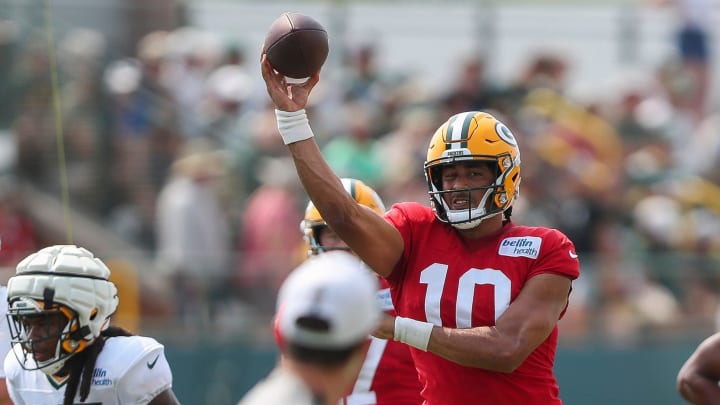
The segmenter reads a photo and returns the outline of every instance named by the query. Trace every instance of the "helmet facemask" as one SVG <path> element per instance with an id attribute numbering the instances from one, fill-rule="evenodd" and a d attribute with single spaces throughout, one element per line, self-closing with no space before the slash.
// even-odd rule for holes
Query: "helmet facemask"
<path id="1" fill-rule="evenodd" d="M 7 318 L 10 329 L 12 345 L 19 344 L 13 351 L 20 365 L 26 370 L 40 370 L 49 376 L 58 373 L 65 364 L 68 359 L 85 348 L 88 342 L 82 339 L 84 333 L 80 327 L 77 313 L 68 307 L 57 303 L 53 303 L 51 299 L 44 302 L 27 297 L 22 297 L 11 302 L 8 311 Z"/>
<path id="2" fill-rule="evenodd" d="M 426 170 L 426 177 L 432 204 L 437 216 L 441 221 L 449 224 L 459 229 L 471 229 L 480 224 L 483 220 L 504 212 L 508 205 L 508 197 L 505 191 L 505 183 L 504 178 L 509 170 L 499 171 L 499 161 L 509 162 L 513 160 L 500 157 L 494 160 L 481 158 L 461 160 L 452 162 L 428 162 Z M 491 185 L 459 189 L 443 190 L 441 174 L 443 167 L 473 161 L 481 161 L 487 163 L 495 173 L 495 180 Z M 444 197 L 466 192 L 469 203 L 473 201 L 472 196 L 473 192 L 485 190 L 479 202 L 475 205 L 469 204 L 468 209 L 451 210 Z"/>

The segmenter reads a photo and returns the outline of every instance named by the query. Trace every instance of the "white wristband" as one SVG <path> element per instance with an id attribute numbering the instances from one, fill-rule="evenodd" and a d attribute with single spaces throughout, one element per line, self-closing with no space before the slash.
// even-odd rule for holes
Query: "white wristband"
<path id="1" fill-rule="evenodd" d="M 304 109 L 292 112 L 283 111 L 275 109 L 276 118 L 278 129 L 283 140 L 286 145 L 311 138 L 314 136 Z"/>
<path id="2" fill-rule="evenodd" d="M 402 342 L 426 352 L 434 325 L 430 323 L 418 321 L 410 318 L 395 317 L 394 340 Z"/>

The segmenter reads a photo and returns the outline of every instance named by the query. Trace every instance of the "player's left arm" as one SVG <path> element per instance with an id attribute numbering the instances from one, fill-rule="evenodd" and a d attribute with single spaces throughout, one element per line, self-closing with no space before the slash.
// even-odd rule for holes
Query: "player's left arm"
<path id="1" fill-rule="evenodd" d="M 686 361 L 679 371 L 677 378 L 677 388 L 680 394 L 688 401 L 696 405 L 709 404 L 717 404 L 720 400 L 720 387 L 718 383 L 720 380 L 720 333 L 716 333 L 703 341 Z"/>
<path id="2" fill-rule="evenodd" d="M 373 335 L 379 338 L 388 339 L 397 339 L 399 335 L 410 336 L 405 342 L 423 350 L 422 343 L 427 343 L 426 350 L 461 365 L 503 372 L 512 372 L 550 335 L 567 305 L 571 286 L 571 279 L 567 276 L 550 273 L 541 273 L 529 279 L 516 299 L 498 319 L 495 325 L 461 329 L 442 327 L 410 320 L 415 326 L 411 326 L 406 333 L 399 332 L 396 321 L 404 318 L 384 319 Z M 423 333 L 425 324 L 430 329 Z M 414 341 L 421 344 L 411 344 L 408 340 Z M 425 334 L 429 332 L 429 340 Z"/>
<path id="3" fill-rule="evenodd" d="M 534 350 L 550 335 L 567 305 L 571 286 L 571 279 L 567 276 L 549 273 L 543 273 L 530 278 L 518 296 L 498 320 L 495 325 L 461 329 L 436 326 L 432 327 L 426 350 L 463 366 L 480 368 L 502 372 L 511 372 L 521 365 L 530 354 Z M 396 330 L 395 317 L 389 317 L 382 321 L 374 336 L 385 339 L 394 339 Z"/>
<path id="4" fill-rule="evenodd" d="M 461 365 L 503 372 L 511 372 L 521 365 L 530 354 L 534 350 L 550 335 L 567 305 L 572 281 L 566 276 L 544 272 L 529 279 L 518 296 L 498 319 L 495 325 L 463 329 L 457 329 L 445 327 L 433 327 L 427 350 Z"/>
<path id="5" fill-rule="evenodd" d="M 12 403 L 9 392 L 7 387 L 5 378 L 1 378 L 0 381 L 0 405 L 11 405 Z"/>

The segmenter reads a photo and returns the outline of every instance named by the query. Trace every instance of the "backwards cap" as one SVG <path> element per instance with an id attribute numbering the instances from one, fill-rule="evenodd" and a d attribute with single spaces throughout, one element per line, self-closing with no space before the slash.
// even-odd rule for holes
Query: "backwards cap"
<path id="1" fill-rule="evenodd" d="M 344 349 L 360 343 L 364 339 L 377 327 L 381 314 L 381 310 L 376 300 L 377 280 L 360 260 L 351 254 L 340 251 L 333 251 L 322 255 L 310 257 L 290 274 L 279 291 L 275 324 L 279 340 L 284 343 L 290 343 L 313 349 Z"/>

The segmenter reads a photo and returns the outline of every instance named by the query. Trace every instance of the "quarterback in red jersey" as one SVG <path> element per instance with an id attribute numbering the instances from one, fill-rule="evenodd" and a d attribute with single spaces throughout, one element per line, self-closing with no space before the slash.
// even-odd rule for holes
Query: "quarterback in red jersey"
<path id="1" fill-rule="evenodd" d="M 421 386 L 417 374 L 408 346 L 400 342 L 372 337 L 368 352 L 357 379 L 350 394 L 344 398 L 341 405 L 420 405 L 423 401 L 420 395 Z M 309 202 L 305 211 L 305 215 L 300 227 L 308 246 L 308 256 L 317 255 L 327 251 L 338 250 L 350 251 L 346 244 L 329 228 L 312 202 Z M 354 198 L 357 203 L 366 206 L 381 216 L 385 213 L 385 204 L 375 191 L 360 180 L 344 178 L 341 180 L 346 192 Z M 396 316 L 387 281 L 381 278 L 377 297 L 382 309 L 390 316 Z"/>
<path id="2" fill-rule="evenodd" d="M 557 338 L 557 323 L 567 308 L 572 281 L 579 276 L 579 262 L 572 242 L 558 230 L 518 226 L 511 221 L 512 204 L 518 194 L 520 182 L 520 152 L 513 133 L 493 116 L 480 112 L 465 112 L 453 116 L 440 126 L 430 140 L 425 167 L 432 209 L 415 203 L 398 203 L 382 218 L 358 204 L 348 195 L 320 152 L 304 110 L 309 93 L 319 80 L 319 72 L 302 84 L 290 84 L 274 70 L 263 54 L 261 66 L 268 93 L 275 105 L 278 129 L 293 158 L 298 175 L 307 193 L 327 223 L 367 265 L 389 282 L 398 316 L 382 323 L 375 335 L 405 343 L 410 346 L 423 388 L 421 394 L 427 404 L 557 405 L 562 403 L 553 370 Z"/>

